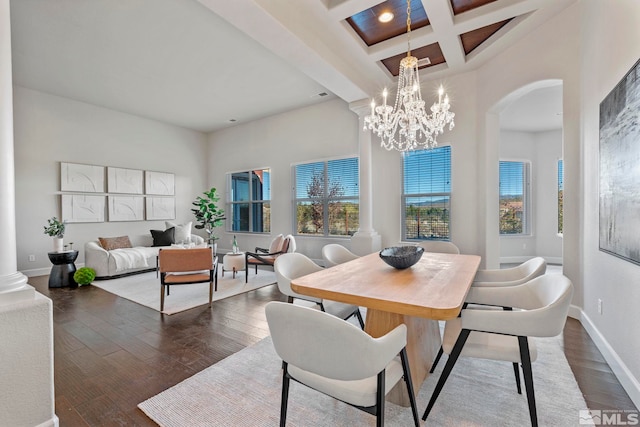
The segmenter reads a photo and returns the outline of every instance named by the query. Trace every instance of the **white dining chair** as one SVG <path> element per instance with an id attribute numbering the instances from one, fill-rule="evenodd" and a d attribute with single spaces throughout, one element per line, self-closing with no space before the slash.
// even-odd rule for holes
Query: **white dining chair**
<path id="1" fill-rule="evenodd" d="M 351 324 L 326 313 L 306 307 L 274 301 L 266 305 L 265 312 L 273 344 L 277 354 L 283 361 L 280 426 L 284 427 L 286 422 L 290 380 L 294 380 L 311 388 L 376 416 L 376 426 L 384 426 L 385 396 L 400 380 L 404 379 L 409 397 L 415 427 L 420 426 L 406 348 L 406 325 L 401 324 L 383 336 L 374 338 Z"/>
<path id="2" fill-rule="evenodd" d="M 319 307 L 321 311 L 324 311 L 341 319 L 345 320 L 355 315 L 364 330 L 364 321 L 358 306 L 344 303 L 316 298 L 307 295 L 303 295 L 296 292 L 291 288 L 291 280 L 310 274 L 324 269 L 302 253 L 287 253 L 278 257 L 274 264 L 278 287 L 281 293 L 288 297 L 288 302 L 293 303 L 297 300 L 310 302 Z"/>
<path id="3" fill-rule="evenodd" d="M 479 270 L 476 274 L 463 308 L 467 308 L 470 303 L 469 295 L 473 295 L 475 288 L 488 287 L 507 287 L 520 285 L 546 273 L 546 261 L 541 257 L 535 257 L 515 267 L 503 269 L 491 269 Z M 431 367 L 430 372 L 434 371 L 439 361 L 443 354 L 443 348 L 441 346 Z M 477 302 L 475 308 L 500 308 L 491 306 L 478 307 Z M 509 310 L 512 308 L 504 305 L 503 310 Z M 518 382 L 518 391 L 520 394 L 520 386 Z M 517 365 L 514 369 L 517 373 Z"/>
<path id="4" fill-rule="evenodd" d="M 359 258 L 360 257 L 349 250 L 345 247 L 339 244 L 328 244 L 322 247 L 322 257 L 324 261 L 325 267 L 331 267 L 337 265 Z"/>
<path id="5" fill-rule="evenodd" d="M 424 248 L 426 252 L 443 253 L 456 254 L 460 254 L 459 248 L 453 243 L 449 241 L 429 240 L 421 241 L 418 245 Z"/>
<path id="6" fill-rule="evenodd" d="M 545 274 L 546 270 L 546 261 L 541 257 L 535 257 L 515 267 L 502 269 L 492 269 L 478 270 L 474 279 L 472 286 L 478 287 L 485 286 L 493 287 L 514 286 L 527 282 L 536 277 Z"/>
<path id="7" fill-rule="evenodd" d="M 532 427 L 538 425 L 531 363 L 538 357 L 535 342 L 531 337 L 554 337 L 561 333 L 564 327 L 573 292 L 573 285 L 568 278 L 560 274 L 540 276 L 524 284 L 510 287 L 492 287 L 476 288 L 469 302 L 485 305 L 491 305 L 499 307 L 513 307 L 515 310 L 490 310 L 468 309 L 462 310 L 460 317 L 446 321 L 443 342 L 443 350 L 449 357 L 422 418 L 426 420 L 458 358 L 463 357 L 471 357 L 512 362 L 516 368 L 521 363 Z M 519 371 L 516 369 L 516 380 L 519 384 Z M 488 392 L 485 387 L 480 392 Z"/>

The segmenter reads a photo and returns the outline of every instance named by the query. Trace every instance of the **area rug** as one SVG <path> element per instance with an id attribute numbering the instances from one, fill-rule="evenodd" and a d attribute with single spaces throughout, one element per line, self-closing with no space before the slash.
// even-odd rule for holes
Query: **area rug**
<path id="1" fill-rule="evenodd" d="M 158 311 L 160 306 L 160 281 L 155 272 L 145 273 L 108 280 L 94 281 L 92 285 L 124 298 Z M 218 290 L 214 293 L 213 300 L 216 301 L 276 283 L 276 277 L 273 271 L 259 269 L 257 275 L 250 271 L 248 284 L 245 284 L 245 272 L 238 273 L 234 279 L 231 272 L 225 272 L 224 277 L 218 276 Z M 209 286 L 207 282 L 202 284 L 176 285 L 170 287 L 170 295 L 165 296 L 165 305 L 163 313 L 170 315 L 208 303 Z"/>
<path id="2" fill-rule="evenodd" d="M 278 426 L 281 388 L 281 360 L 277 357 L 270 336 L 210 367 L 138 405 L 143 412 L 159 425 L 168 427 L 219 426 Z M 437 426 L 521 426 L 530 424 L 526 396 L 517 394 L 511 363 L 464 358 L 458 361 L 427 421 L 420 425 Z M 587 407 L 561 348 L 560 338 L 538 340 L 539 357 L 533 366 L 539 425 L 559 427 L 593 423 L 588 419 L 580 421 L 580 415 Z M 291 382 L 287 426 L 375 426 L 375 417 L 332 399 L 297 383 Z M 413 426 L 411 409 L 387 403 L 385 413 L 385 425 L 390 426 Z M 432 376 L 425 381 L 417 396 L 419 415 L 423 413 L 444 365 L 445 356 Z"/>

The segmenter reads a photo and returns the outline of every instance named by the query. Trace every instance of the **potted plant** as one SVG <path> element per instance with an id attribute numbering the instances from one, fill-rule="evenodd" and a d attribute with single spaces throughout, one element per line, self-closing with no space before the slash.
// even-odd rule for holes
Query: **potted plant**
<path id="1" fill-rule="evenodd" d="M 54 238 L 54 252 L 63 252 L 63 239 L 65 231 L 65 223 L 60 221 L 55 216 L 47 220 L 47 224 L 44 228 L 44 233 Z"/>
<path id="2" fill-rule="evenodd" d="M 96 276 L 95 269 L 88 267 L 80 267 L 74 274 L 73 278 L 76 283 L 81 286 L 92 283 Z"/>
<path id="3" fill-rule="evenodd" d="M 215 187 L 213 187 L 208 191 L 203 192 L 204 196 L 205 197 L 199 196 L 192 204 L 196 207 L 191 209 L 195 216 L 197 222 L 199 223 L 195 225 L 195 229 L 203 229 L 207 234 L 207 240 L 208 244 L 215 248 L 215 241 L 218 237 L 214 233 L 214 228 L 222 226 L 225 219 L 224 209 L 218 208 L 217 203 L 220 199 L 217 195 L 217 191 Z"/>

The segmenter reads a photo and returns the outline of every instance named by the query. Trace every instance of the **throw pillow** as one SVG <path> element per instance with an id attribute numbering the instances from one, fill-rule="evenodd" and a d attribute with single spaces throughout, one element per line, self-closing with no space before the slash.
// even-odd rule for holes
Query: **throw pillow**
<path id="1" fill-rule="evenodd" d="M 192 222 L 188 222 L 184 224 L 176 224 L 166 220 L 165 224 L 167 229 L 173 227 L 175 228 L 174 243 L 184 243 L 189 241 L 191 237 Z"/>
<path id="2" fill-rule="evenodd" d="M 284 238 L 282 234 L 280 234 L 274 238 L 269 248 L 269 253 L 275 253 L 280 252 Z"/>
<path id="3" fill-rule="evenodd" d="M 153 247 L 164 246 L 171 246 L 175 241 L 175 228 L 171 227 L 166 230 L 150 230 L 151 234 L 153 238 Z"/>
<path id="4" fill-rule="evenodd" d="M 107 238 L 99 237 L 99 241 L 102 247 L 107 251 L 115 249 L 126 248 L 131 248 L 132 246 L 130 240 L 128 236 L 120 236 L 118 237 L 109 237 Z"/>

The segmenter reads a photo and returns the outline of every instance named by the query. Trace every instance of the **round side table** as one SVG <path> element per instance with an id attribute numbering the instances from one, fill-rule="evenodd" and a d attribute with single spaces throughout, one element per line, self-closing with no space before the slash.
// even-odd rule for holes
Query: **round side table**
<path id="1" fill-rule="evenodd" d="M 245 252 L 232 253 L 234 252 L 228 252 L 224 255 L 223 260 L 222 277 L 224 277 L 224 271 L 233 271 L 232 277 L 235 279 L 236 273 L 245 269 Z"/>
<path id="2" fill-rule="evenodd" d="M 73 276 L 76 271 L 76 267 L 74 263 L 78 256 L 79 252 L 75 250 L 69 250 L 71 251 L 57 252 L 48 252 L 48 256 L 53 265 L 49 276 L 49 280 L 48 284 L 49 288 L 68 287 L 77 287 L 77 284 L 73 278 Z"/>

